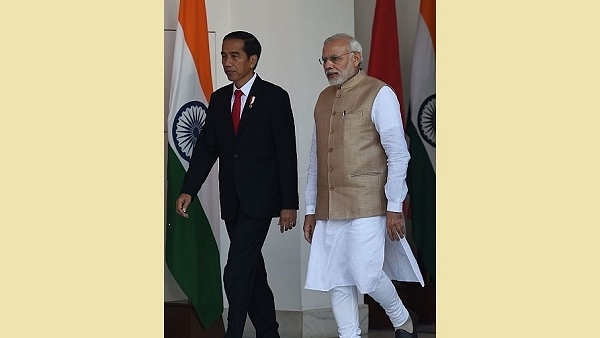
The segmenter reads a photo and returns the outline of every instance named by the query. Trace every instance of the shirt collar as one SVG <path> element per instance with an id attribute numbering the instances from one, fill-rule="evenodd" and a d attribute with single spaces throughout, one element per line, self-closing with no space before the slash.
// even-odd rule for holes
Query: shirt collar
<path id="1" fill-rule="evenodd" d="M 258 74 L 254 73 L 250 80 L 247 81 L 246 84 L 243 85 L 242 88 L 236 88 L 235 83 L 233 86 L 233 91 L 234 93 L 236 89 L 238 89 L 242 90 L 242 91 L 245 96 L 248 96 L 251 88 Z"/>

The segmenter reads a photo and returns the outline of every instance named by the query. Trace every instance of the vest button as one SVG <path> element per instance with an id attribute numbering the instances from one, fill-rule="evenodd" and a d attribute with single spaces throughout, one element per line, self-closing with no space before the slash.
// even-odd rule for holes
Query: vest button
<path id="1" fill-rule="evenodd" d="M 329 148 L 328 151 L 328 152 L 332 153 L 330 152 L 333 152 L 333 148 Z"/>
<path id="2" fill-rule="evenodd" d="M 333 168 L 331 167 L 327 170 L 330 172 L 334 171 L 333 170 Z"/>
<path id="3" fill-rule="evenodd" d="M 331 191 L 335 190 L 334 189 L 334 186 L 330 186 L 329 189 Z"/>
<path id="4" fill-rule="evenodd" d="M 332 128 L 330 131 L 330 134 L 333 134 L 334 132 L 334 131 Z"/>
<path id="5" fill-rule="evenodd" d="M 333 110 L 332 115 L 336 115 L 336 113 L 338 112 L 334 111 Z"/>
<path id="6" fill-rule="evenodd" d="M 335 96 L 338 98 L 342 97 L 341 96 L 341 94 L 339 93 Z"/>

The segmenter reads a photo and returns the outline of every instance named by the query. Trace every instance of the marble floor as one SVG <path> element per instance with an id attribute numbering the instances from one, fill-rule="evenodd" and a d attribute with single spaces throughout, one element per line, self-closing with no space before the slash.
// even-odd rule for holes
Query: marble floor
<path id="1" fill-rule="evenodd" d="M 394 338 L 394 333 L 390 330 L 375 330 L 371 329 L 368 334 L 362 335 L 362 337 L 367 338 Z M 419 327 L 418 334 L 418 338 L 435 338 L 435 325 L 423 325 Z"/>
<path id="2" fill-rule="evenodd" d="M 368 334 L 363 334 L 360 338 L 394 338 L 394 333 L 390 330 L 375 330 L 371 329 Z M 418 338 L 435 338 L 435 325 L 420 325 L 418 332 Z M 243 338 L 249 338 L 248 336 Z"/>

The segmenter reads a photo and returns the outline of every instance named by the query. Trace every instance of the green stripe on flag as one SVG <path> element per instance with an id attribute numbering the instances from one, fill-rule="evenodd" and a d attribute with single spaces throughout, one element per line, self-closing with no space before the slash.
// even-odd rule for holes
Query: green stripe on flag
<path id="1" fill-rule="evenodd" d="M 211 327 L 217 319 L 221 318 L 223 310 L 223 302 L 219 251 L 208 220 L 197 196 L 189 206 L 186 212 L 190 215 L 187 219 L 176 214 L 175 203 L 180 193 L 178 189 L 181 187 L 185 175 L 185 171 L 178 158 L 169 145 L 167 163 L 167 221 L 165 257 L 169 270 L 194 307 L 201 323 L 206 328 Z"/>
<path id="2" fill-rule="evenodd" d="M 407 182 L 411 205 L 413 238 L 418 249 L 418 256 L 429 276 L 435 279 L 436 261 L 436 176 L 430 159 L 425 148 L 422 140 L 412 121 L 409 118 L 407 133 L 410 137 L 409 150 L 411 157 L 407 171 Z"/>

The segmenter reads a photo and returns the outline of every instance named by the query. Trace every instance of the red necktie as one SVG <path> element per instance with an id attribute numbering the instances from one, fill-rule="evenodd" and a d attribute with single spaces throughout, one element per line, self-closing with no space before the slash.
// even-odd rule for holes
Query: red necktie
<path id="1" fill-rule="evenodd" d="M 232 118 L 234 130 L 234 133 L 238 134 L 237 133 L 239 123 L 241 114 L 241 97 L 243 93 L 240 89 L 234 91 L 235 97 L 232 110 Z"/>

